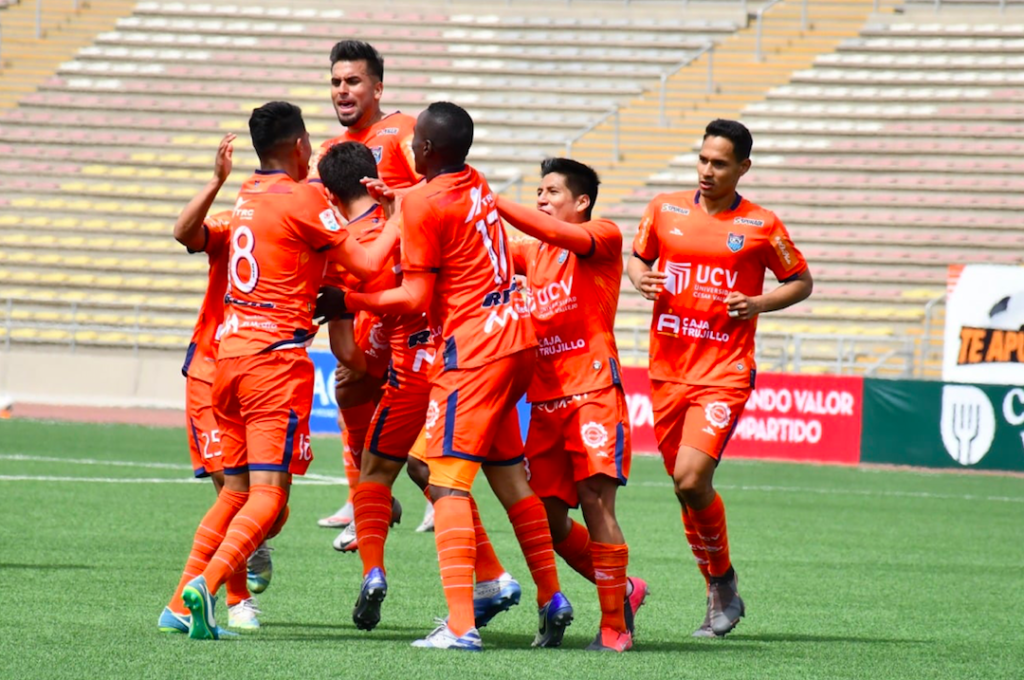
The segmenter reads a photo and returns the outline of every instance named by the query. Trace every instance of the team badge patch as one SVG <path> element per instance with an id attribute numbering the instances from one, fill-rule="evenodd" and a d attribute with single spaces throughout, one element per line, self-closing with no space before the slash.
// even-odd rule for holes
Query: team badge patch
<path id="1" fill-rule="evenodd" d="M 382 158 L 383 146 L 378 146 L 376 147 L 371 147 L 370 149 L 377 164 L 381 162 Z"/>
<path id="2" fill-rule="evenodd" d="M 606 429 L 602 424 L 595 422 L 589 422 L 581 426 L 581 437 L 585 445 L 591 448 L 601 448 L 608 442 L 608 433 Z"/>
<path id="3" fill-rule="evenodd" d="M 333 210 L 329 209 L 322 211 L 319 215 L 319 219 L 327 231 L 332 232 L 336 232 L 340 230 L 341 226 L 337 220 Z"/>
<path id="4" fill-rule="evenodd" d="M 727 245 L 730 251 L 735 253 L 742 249 L 745 240 L 745 236 L 741 234 L 739 235 L 729 232 L 727 240 Z"/>
<path id="5" fill-rule="evenodd" d="M 563 264 L 567 260 L 569 252 L 567 249 L 562 249 L 559 254 L 557 260 L 559 264 Z"/>
<path id="6" fill-rule="evenodd" d="M 436 400 L 431 400 L 428 406 L 424 425 L 425 427 L 425 438 L 431 438 L 432 434 L 431 432 L 438 420 L 440 415 L 440 411 L 438 403 Z"/>
<path id="7" fill-rule="evenodd" d="M 731 411 L 728 405 L 723 402 L 711 402 L 705 406 L 705 416 L 707 421 L 712 425 L 720 429 L 724 429 L 729 426 L 731 418 Z"/>

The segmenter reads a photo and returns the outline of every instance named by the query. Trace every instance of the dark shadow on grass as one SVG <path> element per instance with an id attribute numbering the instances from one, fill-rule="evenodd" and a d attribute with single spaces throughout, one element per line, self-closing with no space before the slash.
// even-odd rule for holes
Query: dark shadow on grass
<path id="1" fill-rule="evenodd" d="M 318 630 L 348 632 L 366 637 L 372 637 L 389 631 L 393 631 L 404 634 L 425 634 L 431 631 L 423 626 L 405 626 L 386 624 L 373 631 L 359 631 L 351 621 L 342 620 L 337 623 L 303 622 L 274 622 L 262 624 L 266 629 L 291 628 Z"/>
<path id="2" fill-rule="evenodd" d="M 90 570 L 96 567 L 89 565 L 65 564 L 28 564 L 6 563 L 0 563 L 0 570 L 8 569 L 13 570 Z"/>

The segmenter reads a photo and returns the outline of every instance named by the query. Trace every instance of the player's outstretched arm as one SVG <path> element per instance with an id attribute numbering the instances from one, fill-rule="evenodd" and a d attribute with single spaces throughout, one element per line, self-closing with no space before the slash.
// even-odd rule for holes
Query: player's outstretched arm
<path id="1" fill-rule="evenodd" d="M 361 280 L 368 280 L 380 273 L 392 252 L 399 236 L 399 230 L 395 220 L 389 220 L 380 234 L 372 243 L 365 247 L 353 238 L 346 238 L 341 244 L 337 253 L 337 257 L 346 270 Z"/>
<path id="2" fill-rule="evenodd" d="M 380 314 L 408 314 L 426 311 L 433 293 L 436 274 L 431 272 L 403 272 L 403 279 L 400 287 L 372 293 L 352 293 L 346 297 L 346 304 L 349 310 L 354 311 L 368 310 Z"/>
<path id="3" fill-rule="evenodd" d="M 515 228 L 528 235 L 559 248 L 565 248 L 577 255 L 586 256 L 592 253 L 595 248 L 594 238 L 587 229 L 577 224 L 561 221 L 535 209 L 527 208 L 511 201 L 498 197 L 496 202 L 499 214 Z"/>
<path id="4" fill-rule="evenodd" d="M 215 157 L 214 175 L 204 188 L 187 204 L 180 214 L 174 226 L 174 236 L 176 240 L 190 250 L 198 252 L 204 250 L 206 245 L 206 235 L 203 229 L 203 223 L 219 192 L 232 170 L 233 142 L 237 135 L 229 133 L 222 138 Z"/>
<path id="5" fill-rule="evenodd" d="M 651 265 L 644 261 L 634 253 L 628 262 L 626 268 L 627 274 L 634 287 L 647 299 L 653 301 L 662 290 L 667 275 L 653 270 Z"/>
<path id="6" fill-rule="evenodd" d="M 736 291 L 730 293 L 725 300 L 729 317 L 745 320 L 750 319 L 760 314 L 780 310 L 801 302 L 809 297 L 813 289 L 813 280 L 809 268 L 805 270 L 768 293 L 758 296 L 748 297 Z"/>

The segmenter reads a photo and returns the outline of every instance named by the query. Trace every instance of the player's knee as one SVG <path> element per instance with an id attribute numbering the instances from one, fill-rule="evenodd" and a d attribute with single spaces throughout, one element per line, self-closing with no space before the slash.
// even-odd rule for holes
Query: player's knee
<path id="1" fill-rule="evenodd" d="M 407 472 L 408 476 L 414 481 L 421 490 L 426 490 L 429 480 L 429 468 L 427 464 L 422 461 L 410 457 L 408 461 Z"/>
<path id="2" fill-rule="evenodd" d="M 685 501 L 685 499 L 706 494 L 710 487 L 710 481 L 705 479 L 699 471 L 687 470 L 685 471 L 677 471 L 673 477 L 675 492 L 678 498 Z"/>
<path id="3" fill-rule="evenodd" d="M 616 481 L 604 475 L 598 474 L 577 482 L 576 487 L 581 505 L 586 506 L 593 506 L 608 505 L 613 501 L 618 485 Z"/>

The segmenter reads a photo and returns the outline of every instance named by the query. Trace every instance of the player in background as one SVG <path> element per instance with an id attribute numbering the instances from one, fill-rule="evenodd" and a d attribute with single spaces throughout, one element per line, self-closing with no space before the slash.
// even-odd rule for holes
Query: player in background
<path id="1" fill-rule="evenodd" d="M 212 178 L 202 190 L 185 206 L 174 226 L 174 238 L 192 253 L 206 253 L 209 262 L 208 283 L 182 370 L 186 380 L 186 417 L 190 455 L 196 478 L 209 477 L 218 495 L 224 484 L 219 427 L 213 412 L 212 387 L 218 341 L 217 332 L 223 320 L 230 233 L 230 211 L 209 214 L 217 195 L 231 172 L 234 134 L 228 134 L 221 140 L 216 154 Z M 230 628 L 255 629 L 259 627 L 259 610 L 247 587 L 245 570 L 238 570 L 225 581 Z M 161 631 L 171 633 L 188 633 L 190 614 L 182 602 L 180 588 L 162 612 L 158 624 Z"/>
<path id="2" fill-rule="evenodd" d="M 415 118 L 397 111 L 386 115 L 380 108 L 384 77 L 384 60 L 373 46 L 362 41 L 344 40 L 335 44 L 331 51 L 331 100 L 339 122 L 344 128 L 343 134 L 322 143 L 310 171 L 311 182 L 319 183 L 318 163 L 331 147 L 345 141 L 362 143 L 370 149 L 376 162 L 377 174 L 388 186 L 399 189 L 418 184 L 422 178 L 415 170 L 411 147 Z M 387 364 L 387 339 L 380 334 L 379 319 L 364 312 L 351 321 L 357 345 L 370 359 L 367 373 L 357 377 L 339 366 L 336 389 L 340 413 L 345 432 L 343 436 L 344 463 L 349 485 L 347 501 L 336 513 L 317 522 L 321 527 L 344 529 L 334 540 L 335 549 L 355 549 L 356 531 L 353 521 L 353 497 L 357 483 L 361 446 L 383 386 L 383 376 L 374 370 Z M 383 359 L 375 361 L 379 354 Z"/>
<path id="3" fill-rule="evenodd" d="M 321 191 L 305 183 L 311 150 L 300 108 L 285 102 L 271 102 L 254 110 L 249 122 L 252 141 L 262 166 L 242 186 L 232 214 L 225 313 L 213 384 L 214 410 L 221 432 L 224 487 L 198 528 L 185 574 L 203 572 L 186 583 L 181 596 L 191 613 L 189 636 L 195 639 L 217 639 L 220 633 L 214 618 L 214 594 L 268 535 L 280 530 L 287 518 L 287 500 L 292 474 L 304 474 L 312 458 L 308 429 L 315 372 L 305 349 L 316 333 L 311 314 L 325 266 L 327 249 L 339 248 L 338 257 L 349 270 L 364 278 L 377 273 L 395 243 L 396 230 L 387 231 L 367 251 L 339 224 Z"/>
<path id="4" fill-rule="evenodd" d="M 422 435 L 429 402 L 429 372 L 438 356 L 436 334 L 431 331 L 425 313 L 382 314 L 383 334 L 390 339 L 391 358 L 385 390 L 371 422 L 368 440 L 364 442 L 359 483 L 354 496 L 355 524 L 360 527 L 358 548 L 363 564 L 363 581 L 352 616 L 357 628 L 370 631 L 380 622 L 380 609 L 387 592 L 384 561 L 384 548 L 394 511 L 392 487 L 408 458 L 425 459 L 425 439 Z M 364 178 L 378 179 L 373 156 L 363 144 L 346 141 L 331 148 L 319 162 L 319 174 L 332 201 L 336 203 L 352 230 L 370 221 L 361 233 L 379 229 L 372 224 L 384 224 L 384 207 L 374 201 L 363 182 Z M 521 586 L 502 567 L 482 525 L 476 505 L 471 500 L 476 534 L 476 585 L 473 590 L 476 627 L 485 626 L 495 616 L 519 602 Z M 329 261 L 324 284 L 363 292 L 400 286 L 400 248 L 395 247 L 394 258 L 375 281 L 361 285 Z M 354 362 L 356 371 L 365 364 L 356 345 L 340 353 L 339 361 Z M 335 328 L 344 320 L 329 321 L 332 343 L 350 342 L 345 338 L 336 338 Z M 414 478 L 426 493 L 428 480 Z"/>
<path id="5" fill-rule="evenodd" d="M 650 342 L 650 369 L 655 430 L 667 472 L 671 475 L 681 507 L 684 532 L 708 587 L 706 616 L 694 637 L 724 636 L 736 626 L 745 609 L 730 556 L 724 505 L 713 485 L 713 475 L 755 383 L 754 341 L 758 314 L 784 309 L 809 297 L 814 284 L 806 262 L 793 243 L 782 221 L 772 212 L 745 199 L 735 191 L 740 178 L 749 170 L 752 138 L 747 128 L 737 121 L 713 120 L 707 127 L 696 167 L 699 189 L 659 195 L 648 205 L 636 236 L 627 269 L 631 282 L 644 297 L 654 302 Z M 764 294 L 765 270 L 771 270 L 782 285 Z"/>
<path id="6" fill-rule="evenodd" d="M 510 244 L 516 272 L 526 274 L 532 319 L 539 343 L 537 363 L 526 395 L 532 406 L 526 449 L 530 487 L 544 500 L 555 550 L 574 569 L 596 585 L 602 614 L 599 633 L 588 649 L 624 652 L 632 646 L 632 616 L 646 598 L 647 586 L 640 578 L 627 579 L 628 548 L 615 514 L 616 491 L 627 482 L 631 459 L 629 415 L 622 386 L 614 326 L 622 274 L 622 232 L 614 222 L 592 218 L 600 179 L 590 166 L 565 158 L 549 158 L 542 163 L 535 211 L 499 197 L 497 210 L 509 224 L 537 240 Z M 581 507 L 586 527 L 569 518 L 570 507 Z"/>
<path id="7" fill-rule="evenodd" d="M 403 201 L 402 287 L 378 293 L 348 295 L 336 288 L 322 289 L 316 314 L 330 318 L 347 309 L 404 314 L 426 310 L 432 327 L 440 327 L 441 355 L 432 372 L 427 419 L 428 456 L 440 571 L 450 615 L 443 624 L 413 646 L 481 651 L 482 642 L 474 622 L 473 582 L 476 547 L 470 488 L 481 466 L 510 519 L 537 587 L 540 625 L 534 646 L 558 646 L 572 618 L 572 606 L 561 592 L 544 505 L 526 481 L 516 404 L 528 385 L 535 360 L 536 342 L 525 304 L 516 287 L 505 234 L 487 181 L 465 161 L 473 140 L 473 122 L 466 110 L 447 102 L 435 102 L 418 117 L 413 141 L 416 169 L 426 177 L 426 183 L 410 192 Z"/>

